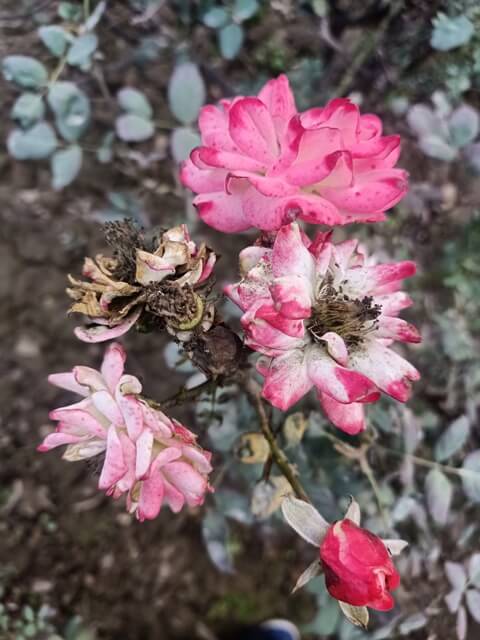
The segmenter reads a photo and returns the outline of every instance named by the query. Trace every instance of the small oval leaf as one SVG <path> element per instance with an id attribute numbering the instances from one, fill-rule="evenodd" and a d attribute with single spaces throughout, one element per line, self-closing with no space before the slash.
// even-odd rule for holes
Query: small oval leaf
<path id="1" fill-rule="evenodd" d="M 470 500 L 475 503 L 480 503 L 480 450 L 477 450 L 467 455 L 465 459 L 463 465 L 462 485 L 465 493 Z"/>
<path id="2" fill-rule="evenodd" d="M 205 101 L 206 95 L 205 85 L 202 77 L 196 64 L 190 62 L 186 62 L 177 65 L 174 70 L 170 79 L 168 89 L 168 98 L 170 109 L 174 116 L 181 122 L 187 125 L 192 123 L 197 119 L 199 112 Z"/>
<path id="3" fill-rule="evenodd" d="M 121 107 L 126 111 L 146 119 L 150 119 L 154 113 L 150 103 L 144 94 L 140 91 L 130 87 L 123 87 L 117 94 L 117 99 Z"/>
<path id="4" fill-rule="evenodd" d="M 116 131 L 119 138 L 124 141 L 129 142 L 139 142 L 144 141 L 152 137 L 154 133 L 154 126 L 151 121 L 136 115 L 132 113 L 128 113 L 118 117 L 116 120 Z"/>
<path id="5" fill-rule="evenodd" d="M 467 417 L 463 415 L 453 422 L 442 434 L 435 445 L 434 453 L 436 460 L 442 462 L 448 459 L 464 446 L 470 432 L 470 423 Z"/>
<path id="6" fill-rule="evenodd" d="M 427 475 L 425 483 L 426 495 L 427 503 L 429 511 L 435 523 L 439 526 L 443 526 L 447 523 L 452 497 L 453 491 L 451 483 L 445 475 L 439 469 L 432 469 Z"/>
<path id="7" fill-rule="evenodd" d="M 54 130 L 48 123 L 42 121 L 25 131 L 18 129 L 13 130 L 8 137 L 7 144 L 8 150 L 11 156 L 19 160 L 37 160 L 49 157 L 56 148 L 58 143 Z"/>
<path id="8" fill-rule="evenodd" d="M 231 23 L 225 26 L 218 32 L 219 46 L 222 57 L 227 60 L 232 60 L 237 56 L 241 49 L 244 38 L 244 33 L 242 27 L 239 25 Z"/>
<path id="9" fill-rule="evenodd" d="M 45 86 L 48 80 L 48 74 L 44 65 L 34 58 L 28 56 L 18 55 L 11 55 L 3 59 L 2 65 L 3 75 L 7 81 L 12 81 L 24 88 L 38 88 Z"/>
<path id="10" fill-rule="evenodd" d="M 52 185 L 55 190 L 60 190 L 72 183 L 77 176 L 82 166 L 82 149 L 77 145 L 72 145 L 66 149 L 60 150 L 54 153 L 51 159 L 51 167 L 53 178 Z"/>

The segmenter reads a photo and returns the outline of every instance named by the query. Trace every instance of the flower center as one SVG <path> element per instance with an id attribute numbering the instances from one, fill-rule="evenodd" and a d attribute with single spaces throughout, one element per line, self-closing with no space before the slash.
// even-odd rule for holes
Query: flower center
<path id="1" fill-rule="evenodd" d="M 374 303 L 373 297 L 354 298 L 346 294 L 341 283 L 337 290 L 332 283 L 333 279 L 330 275 L 323 282 L 316 298 L 316 302 L 312 311 L 312 315 L 308 321 L 307 328 L 315 342 L 321 342 L 321 337 L 328 332 L 334 332 L 341 336 L 349 348 L 356 347 L 362 343 L 367 334 L 376 329 L 378 325 L 377 319 L 381 312 L 381 305 Z"/>

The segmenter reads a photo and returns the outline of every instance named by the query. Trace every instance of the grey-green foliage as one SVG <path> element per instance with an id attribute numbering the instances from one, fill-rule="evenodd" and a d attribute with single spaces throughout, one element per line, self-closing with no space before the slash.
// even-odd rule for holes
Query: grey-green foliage
<path id="1" fill-rule="evenodd" d="M 38 89 L 46 85 L 48 78 L 48 73 L 44 65 L 33 57 L 21 55 L 12 55 L 4 58 L 2 62 L 2 69 L 4 77 L 8 81 L 13 81 L 22 88 L 31 89 Z"/>
<path id="2" fill-rule="evenodd" d="M 28 92 L 25 92 L 18 97 L 12 108 L 11 115 L 12 119 L 18 122 L 23 128 L 27 128 L 44 117 L 45 113 L 45 106 L 43 98 L 40 94 Z"/>
<path id="3" fill-rule="evenodd" d="M 129 87 L 125 87 L 118 92 L 117 97 L 120 107 L 126 112 L 117 117 L 115 125 L 117 135 L 122 140 L 128 142 L 139 142 L 144 141 L 153 136 L 155 129 L 154 123 L 152 119 L 153 114 L 153 110 L 148 100 L 144 94 L 138 90 Z"/>
<path id="4" fill-rule="evenodd" d="M 71 82 L 57 82 L 50 89 L 48 93 L 47 100 L 50 107 L 55 115 L 55 121 L 57 128 L 65 140 L 69 142 L 77 141 L 85 132 L 89 125 L 91 112 L 89 99 L 85 93 L 75 84 Z"/>
<path id="5" fill-rule="evenodd" d="M 176 65 L 170 78 L 168 88 L 168 100 L 170 109 L 174 116 L 184 125 L 190 125 L 197 119 L 199 112 L 205 101 L 206 95 L 205 83 L 198 67 L 194 62 L 183 62 Z"/>
<path id="6" fill-rule="evenodd" d="M 432 47 L 441 51 L 448 51 L 468 43 L 474 34 L 474 26 L 471 20 L 467 16 L 462 15 L 451 17 L 440 11 L 433 20 L 433 29 L 430 42 Z"/>
<path id="7" fill-rule="evenodd" d="M 461 104 L 454 110 L 442 92 L 437 92 L 432 96 L 433 108 L 428 105 L 422 104 L 412 105 L 407 114 L 407 121 L 410 127 L 418 137 L 418 144 L 422 151 L 428 156 L 448 162 L 458 159 L 461 150 L 467 151 L 477 137 L 480 129 L 480 118 L 478 112 L 471 105 Z"/>
<path id="8" fill-rule="evenodd" d="M 233 60 L 239 53 L 242 47 L 244 40 L 244 30 L 242 26 L 242 22 L 251 19 L 258 13 L 260 6 L 258 0 L 234 0 L 234 2 L 225 6 L 220 5 L 212 7 L 205 11 L 201 17 L 203 23 L 208 27 L 216 30 L 218 43 L 221 55 L 227 60 Z"/>
<path id="9" fill-rule="evenodd" d="M 98 41 L 96 34 L 92 33 L 85 33 L 76 38 L 75 38 L 68 51 L 67 58 L 68 64 L 78 67 L 83 71 L 87 71 L 91 68 L 93 55 L 97 49 Z"/>
<path id="10" fill-rule="evenodd" d="M 11 156 L 19 160 L 41 160 L 49 157 L 58 145 L 58 140 L 52 127 L 47 123 L 42 121 L 35 124 L 27 130 L 15 129 L 10 133 L 7 139 L 7 147 Z"/>
<path id="11" fill-rule="evenodd" d="M 72 183 L 80 171 L 82 164 L 83 151 L 78 145 L 74 144 L 64 149 L 55 152 L 51 158 L 52 181 L 52 185 L 55 190 L 60 190 Z"/>
<path id="12" fill-rule="evenodd" d="M 63 56 L 69 44 L 73 39 L 72 35 L 61 26 L 57 25 L 47 25 L 39 27 L 38 34 L 43 43 L 52 54 L 58 57 Z"/>

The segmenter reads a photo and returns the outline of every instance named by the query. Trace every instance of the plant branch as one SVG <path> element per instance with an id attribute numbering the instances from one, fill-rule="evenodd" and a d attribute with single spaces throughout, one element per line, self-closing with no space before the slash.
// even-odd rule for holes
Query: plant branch
<path id="1" fill-rule="evenodd" d="M 281 472 L 290 484 L 297 497 L 307 502 L 311 502 L 298 477 L 295 473 L 286 455 L 278 443 L 270 425 L 270 421 L 268 416 L 258 383 L 252 379 L 243 379 L 243 387 L 251 399 L 257 413 L 259 420 L 261 431 L 268 443 L 270 448 L 272 457 Z"/>
<path id="2" fill-rule="evenodd" d="M 183 387 L 173 395 L 160 402 L 157 402 L 149 398 L 143 397 L 143 400 L 150 406 L 155 409 L 160 410 L 177 406 L 191 400 L 198 398 L 201 394 L 215 389 L 219 383 L 217 379 L 211 378 L 194 387 L 190 388 Z"/>

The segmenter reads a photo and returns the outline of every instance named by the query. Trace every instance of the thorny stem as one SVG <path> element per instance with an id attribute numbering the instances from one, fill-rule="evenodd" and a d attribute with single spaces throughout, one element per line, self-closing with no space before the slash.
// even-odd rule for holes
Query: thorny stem
<path id="1" fill-rule="evenodd" d="M 478 471 L 454 467 L 430 460 L 404 452 L 393 449 L 377 443 L 374 445 L 385 451 L 400 457 L 410 459 L 415 464 L 429 468 L 442 470 L 443 472 L 461 477 L 466 477 L 478 479 L 480 475 Z"/>

